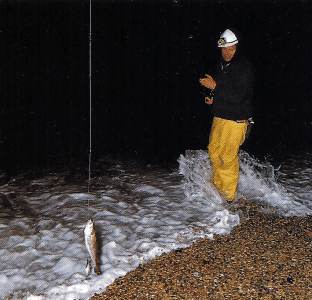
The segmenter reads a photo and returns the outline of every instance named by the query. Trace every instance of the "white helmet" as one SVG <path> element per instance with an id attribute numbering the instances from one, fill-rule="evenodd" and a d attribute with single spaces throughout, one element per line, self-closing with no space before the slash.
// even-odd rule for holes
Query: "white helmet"
<path id="1" fill-rule="evenodd" d="M 237 37 L 236 36 L 231 30 L 227 29 L 221 34 L 219 41 L 218 39 L 218 47 L 227 47 L 232 46 L 238 43 Z"/>

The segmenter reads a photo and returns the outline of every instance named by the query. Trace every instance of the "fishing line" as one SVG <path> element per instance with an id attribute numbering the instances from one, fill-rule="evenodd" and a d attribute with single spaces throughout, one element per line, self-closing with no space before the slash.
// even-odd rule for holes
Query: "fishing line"
<path id="1" fill-rule="evenodd" d="M 84 231 L 85 235 L 85 244 L 91 259 L 90 261 L 87 257 L 86 274 L 88 279 L 91 271 L 91 261 L 93 262 L 93 266 L 94 272 L 98 275 L 101 273 L 100 270 L 98 254 L 98 245 L 96 239 L 96 234 L 93 221 L 91 216 L 91 219 L 89 219 Z M 90 205 L 89 207 L 90 199 L 91 173 L 91 165 L 92 143 L 92 75 L 91 77 L 92 71 L 91 55 L 92 53 L 92 32 L 91 28 L 92 18 L 91 0 L 90 0 L 89 5 L 90 9 L 89 22 L 89 155 L 88 178 L 88 211 L 90 215 Z"/>
<path id="2" fill-rule="evenodd" d="M 90 191 L 91 173 L 91 159 L 92 147 L 91 149 L 92 143 L 92 86 L 91 75 L 92 71 L 91 56 L 92 44 L 91 35 L 92 33 L 91 28 L 92 30 L 91 21 L 92 19 L 91 0 L 90 0 L 89 7 L 89 57 L 89 155 L 88 176 L 88 195 Z M 89 196 L 88 198 L 88 211 L 89 209 Z"/>

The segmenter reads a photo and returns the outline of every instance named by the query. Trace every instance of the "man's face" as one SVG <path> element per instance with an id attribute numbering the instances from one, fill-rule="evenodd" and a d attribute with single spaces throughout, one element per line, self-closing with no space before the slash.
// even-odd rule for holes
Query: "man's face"
<path id="1" fill-rule="evenodd" d="M 222 56 L 225 61 L 230 61 L 233 57 L 236 51 L 236 45 L 232 45 L 234 46 L 226 47 L 222 48 Z"/>

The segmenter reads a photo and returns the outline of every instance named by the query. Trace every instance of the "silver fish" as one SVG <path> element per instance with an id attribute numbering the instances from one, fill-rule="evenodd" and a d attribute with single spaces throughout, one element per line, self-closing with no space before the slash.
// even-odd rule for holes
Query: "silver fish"
<path id="1" fill-rule="evenodd" d="M 91 257 L 94 267 L 94 272 L 99 275 L 100 273 L 99 263 L 98 252 L 98 246 L 96 238 L 96 233 L 94 228 L 94 224 L 92 220 L 93 219 L 88 220 L 88 221 L 84 231 L 85 235 L 85 242 L 87 250 Z"/>

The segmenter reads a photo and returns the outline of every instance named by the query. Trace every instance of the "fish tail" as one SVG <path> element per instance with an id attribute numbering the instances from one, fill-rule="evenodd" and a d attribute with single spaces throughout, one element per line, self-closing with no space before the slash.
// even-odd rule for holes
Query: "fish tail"
<path id="1" fill-rule="evenodd" d="M 97 263 L 94 268 L 94 272 L 98 275 L 100 275 L 101 274 L 99 265 Z"/>

